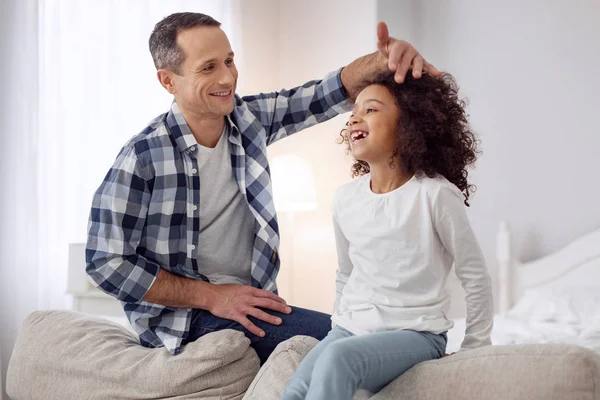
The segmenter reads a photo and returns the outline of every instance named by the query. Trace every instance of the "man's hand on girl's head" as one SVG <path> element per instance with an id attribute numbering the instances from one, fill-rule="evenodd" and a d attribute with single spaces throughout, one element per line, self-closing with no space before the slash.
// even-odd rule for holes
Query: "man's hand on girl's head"
<path id="1" fill-rule="evenodd" d="M 395 72 L 395 80 L 399 83 L 403 82 L 409 69 L 412 69 L 413 78 L 420 78 L 423 72 L 429 73 L 434 76 L 440 76 L 442 73 L 434 66 L 426 61 L 414 47 L 408 42 L 390 37 L 387 26 L 384 22 L 379 22 L 377 26 L 377 35 L 378 41 L 377 45 L 379 52 L 385 56 L 388 61 L 388 66 L 390 70 Z"/>

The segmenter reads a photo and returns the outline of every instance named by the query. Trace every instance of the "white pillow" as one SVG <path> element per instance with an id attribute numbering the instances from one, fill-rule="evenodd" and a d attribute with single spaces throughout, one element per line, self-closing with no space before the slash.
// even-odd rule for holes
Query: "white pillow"
<path id="1" fill-rule="evenodd" d="M 571 285 L 554 285 L 549 287 L 527 289 L 524 295 L 508 313 L 510 317 L 529 322 L 550 322 L 575 325 L 600 327 L 600 290 L 591 287 Z"/>

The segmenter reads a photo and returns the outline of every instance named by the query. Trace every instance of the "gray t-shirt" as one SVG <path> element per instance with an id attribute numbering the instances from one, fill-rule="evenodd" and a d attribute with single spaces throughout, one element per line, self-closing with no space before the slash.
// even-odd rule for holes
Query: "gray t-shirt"
<path id="1" fill-rule="evenodd" d="M 251 268 L 254 237 L 254 226 L 255 220 L 247 202 L 240 190 L 232 169 L 228 133 L 230 128 L 226 125 L 224 130 L 215 148 L 209 148 L 198 145 L 198 160 L 200 184 L 200 219 L 199 246 L 197 259 L 200 272 L 204 275 L 214 284 L 236 284 L 251 285 Z"/>

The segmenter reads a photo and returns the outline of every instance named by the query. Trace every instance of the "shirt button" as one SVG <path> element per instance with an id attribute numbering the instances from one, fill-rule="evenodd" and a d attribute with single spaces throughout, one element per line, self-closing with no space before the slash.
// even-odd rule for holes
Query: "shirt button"
<path id="1" fill-rule="evenodd" d="M 197 206 L 196 205 L 192 205 L 194 206 L 192 207 L 194 211 L 197 210 Z"/>
<path id="2" fill-rule="evenodd" d="M 193 151 L 191 152 L 195 151 L 195 146 L 191 146 L 190 149 L 190 151 Z"/>
<path id="3" fill-rule="evenodd" d="M 195 169 L 192 169 L 192 173 L 195 174 L 197 173 L 197 169 L 193 168 Z"/>
<path id="4" fill-rule="evenodd" d="M 191 245 L 191 249 L 194 250 L 195 250 L 196 246 L 195 245 Z"/>

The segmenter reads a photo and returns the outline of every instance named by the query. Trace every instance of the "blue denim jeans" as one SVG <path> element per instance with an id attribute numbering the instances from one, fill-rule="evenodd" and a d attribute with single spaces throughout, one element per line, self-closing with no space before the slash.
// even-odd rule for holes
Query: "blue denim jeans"
<path id="1" fill-rule="evenodd" d="M 447 338 L 445 333 L 437 334 L 407 330 L 389 331 L 356 336 L 341 327 L 335 327 L 303 360 L 289 382 L 281 400 L 351 400 L 356 391 L 360 388 L 376 393 L 393 380 L 418 363 L 442 357 L 445 353 Z"/>
<path id="2" fill-rule="evenodd" d="M 292 312 L 288 314 L 283 314 L 275 311 L 263 309 L 267 313 L 281 318 L 283 322 L 279 325 L 273 325 L 249 316 L 250 321 L 266 332 L 264 337 L 257 336 L 247 330 L 237 322 L 217 317 L 205 310 L 194 309 L 188 337 L 185 343 L 194 341 L 208 333 L 225 329 L 231 329 L 242 331 L 251 341 L 251 345 L 259 356 L 262 365 L 279 343 L 297 335 L 304 335 L 313 337 L 319 340 L 323 339 L 331 329 L 330 315 L 315 311 L 292 306 Z"/>

